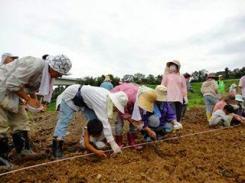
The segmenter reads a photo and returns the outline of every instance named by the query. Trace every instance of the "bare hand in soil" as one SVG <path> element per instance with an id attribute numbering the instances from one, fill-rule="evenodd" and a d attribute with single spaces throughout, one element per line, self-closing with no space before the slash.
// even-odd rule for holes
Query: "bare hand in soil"
<path id="1" fill-rule="evenodd" d="M 147 134 L 152 138 L 156 139 L 156 133 L 152 130 L 149 128 L 147 130 Z"/>
<path id="2" fill-rule="evenodd" d="M 27 104 L 31 106 L 32 107 L 38 108 L 42 106 L 41 105 L 39 101 L 35 99 L 31 98 L 27 101 Z"/>
<path id="3" fill-rule="evenodd" d="M 100 150 L 99 149 L 96 153 L 96 155 L 103 158 L 107 158 L 107 156 L 104 151 Z"/>

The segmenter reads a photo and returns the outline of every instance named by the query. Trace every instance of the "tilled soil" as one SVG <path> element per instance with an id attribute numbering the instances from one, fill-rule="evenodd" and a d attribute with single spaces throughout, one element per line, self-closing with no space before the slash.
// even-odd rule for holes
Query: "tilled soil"
<path id="1" fill-rule="evenodd" d="M 215 131 L 209 133 L 205 133 L 146 145 L 142 151 L 138 151 L 131 149 L 125 149 L 122 154 L 112 158 L 102 159 L 92 156 L 70 160 L 17 172 L 13 174 L 5 175 L 0 177 L 0 183 L 7 182 L 70 182 L 139 182 L 201 182 L 234 182 L 245 183 L 245 131 L 243 126 L 239 126 L 234 128 Z M 33 149 L 38 152 L 43 152 L 45 155 L 36 160 L 17 160 L 13 149 L 11 153 L 12 162 L 15 163 L 15 169 L 46 162 L 52 161 L 50 148 L 53 131 L 56 121 L 56 113 L 46 113 L 32 117 L 34 122 L 33 127 L 34 131 L 32 133 Z M 183 122 L 184 126 L 183 130 L 173 134 L 169 134 L 166 138 L 210 130 L 208 127 L 203 108 L 197 108 L 188 111 Z M 79 140 L 81 133 L 81 128 L 83 119 L 77 114 L 69 128 L 69 134 L 67 135 L 65 147 L 65 156 L 68 157 L 83 153 L 79 149 Z M 142 138 L 138 138 L 138 142 L 142 142 Z"/>

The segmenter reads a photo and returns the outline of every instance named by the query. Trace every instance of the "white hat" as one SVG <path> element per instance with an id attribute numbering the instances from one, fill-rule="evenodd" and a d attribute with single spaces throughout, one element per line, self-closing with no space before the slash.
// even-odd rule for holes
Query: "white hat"
<path id="1" fill-rule="evenodd" d="M 100 141 L 98 141 L 94 142 L 94 143 L 97 149 L 99 149 L 104 150 L 102 149 L 106 148 L 106 144 L 104 142 Z"/>
<path id="2" fill-rule="evenodd" d="M 173 64 L 177 65 L 178 69 L 179 70 L 181 66 L 180 62 L 177 60 L 174 60 L 167 62 L 167 64 L 166 64 L 168 68 L 171 64 Z"/>
<path id="3" fill-rule="evenodd" d="M 8 53 L 4 53 L 3 55 L 2 53 L 2 58 L 1 63 L 5 63 L 4 62 L 7 57 L 15 58 L 16 59 L 19 57 L 17 56 L 12 55 L 14 54 Z"/>
<path id="4" fill-rule="evenodd" d="M 160 120 L 158 116 L 156 115 L 151 115 L 148 119 L 148 126 L 155 128 L 160 126 Z"/>
<path id="5" fill-rule="evenodd" d="M 155 89 L 157 95 L 157 99 L 155 100 L 160 101 L 166 101 L 167 93 L 167 88 L 163 85 L 157 85 Z"/>
<path id="6" fill-rule="evenodd" d="M 49 61 L 49 66 L 54 70 L 58 72 L 63 75 L 67 75 L 72 66 L 72 64 L 69 58 L 64 55 L 57 55 L 53 57 L 52 56 L 48 56 L 47 59 L 48 63 Z"/>
<path id="7" fill-rule="evenodd" d="M 241 102 L 243 102 L 244 101 L 242 95 L 237 94 L 236 96 L 235 94 L 235 100 Z"/>
<path id="8" fill-rule="evenodd" d="M 112 102 L 117 109 L 122 113 L 124 113 L 124 107 L 127 105 L 128 99 L 127 95 L 124 92 L 120 91 L 119 92 L 113 93 L 109 93 L 109 96 Z"/>

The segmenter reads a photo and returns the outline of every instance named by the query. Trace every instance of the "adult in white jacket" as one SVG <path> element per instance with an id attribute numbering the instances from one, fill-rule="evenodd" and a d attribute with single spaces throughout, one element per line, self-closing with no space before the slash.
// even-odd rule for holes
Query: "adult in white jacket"
<path id="1" fill-rule="evenodd" d="M 54 79 L 67 73 L 71 67 L 71 62 L 65 55 L 58 55 L 54 57 L 50 57 L 45 61 L 41 59 L 29 56 L 18 59 L 8 64 L 0 66 L 0 166 L 10 166 L 8 159 L 8 153 L 9 149 L 7 133 L 9 129 L 12 130 L 12 134 L 13 141 L 16 151 L 19 156 L 33 156 L 28 136 L 28 132 L 30 129 L 30 124 L 26 113 L 24 104 L 30 109 L 39 111 L 42 107 L 36 97 L 36 91 L 40 95 L 44 96 L 44 100 L 48 102 L 51 100 L 53 84 Z"/>
<path id="2" fill-rule="evenodd" d="M 71 85 L 58 97 L 56 106 L 59 106 L 59 118 L 55 128 L 52 148 L 54 157 L 59 158 L 63 156 L 63 152 L 62 147 L 64 142 L 64 138 L 67 131 L 68 125 L 71 120 L 73 116 L 73 113 L 81 110 L 85 115 L 87 121 L 95 119 L 99 119 L 103 125 L 103 132 L 106 139 L 115 153 L 121 152 L 120 147 L 119 147 L 114 140 L 114 139 L 109 121 L 109 118 L 112 118 L 113 113 L 114 109 L 118 110 L 122 113 L 124 113 L 124 107 L 127 105 L 128 99 L 127 95 L 123 92 L 110 93 L 109 91 L 101 87 L 97 87 L 88 85 L 80 86 L 82 85 Z"/>

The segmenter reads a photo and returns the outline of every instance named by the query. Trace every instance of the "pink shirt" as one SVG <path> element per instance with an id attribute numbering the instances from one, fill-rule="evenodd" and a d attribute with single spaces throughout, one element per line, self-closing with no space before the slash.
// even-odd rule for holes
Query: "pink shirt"
<path id="1" fill-rule="evenodd" d="M 239 83 L 239 87 L 241 87 L 242 92 L 242 96 L 245 97 L 245 76 L 244 76 L 240 79 Z"/>
<path id="2" fill-rule="evenodd" d="M 228 104 L 224 101 L 222 100 L 221 100 L 217 102 L 214 107 L 213 112 L 217 111 L 218 110 L 223 110 L 224 106 Z"/>
<path id="3" fill-rule="evenodd" d="M 181 75 L 176 73 L 168 73 L 170 74 L 163 75 L 163 78 L 161 84 L 167 87 L 167 101 L 172 102 L 179 102 L 183 103 L 183 99 L 187 94 L 187 89 L 186 82 L 184 76 Z"/>
<path id="4" fill-rule="evenodd" d="M 127 95 L 128 99 L 127 107 L 125 108 L 127 108 L 125 112 L 127 112 L 131 113 L 133 109 L 134 104 L 136 100 L 136 96 L 138 91 L 139 86 L 135 84 L 131 83 L 124 83 L 122 84 L 117 86 L 112 89 L 111 92 L 113 93 L 117 92 L 122 91 Z"/>

